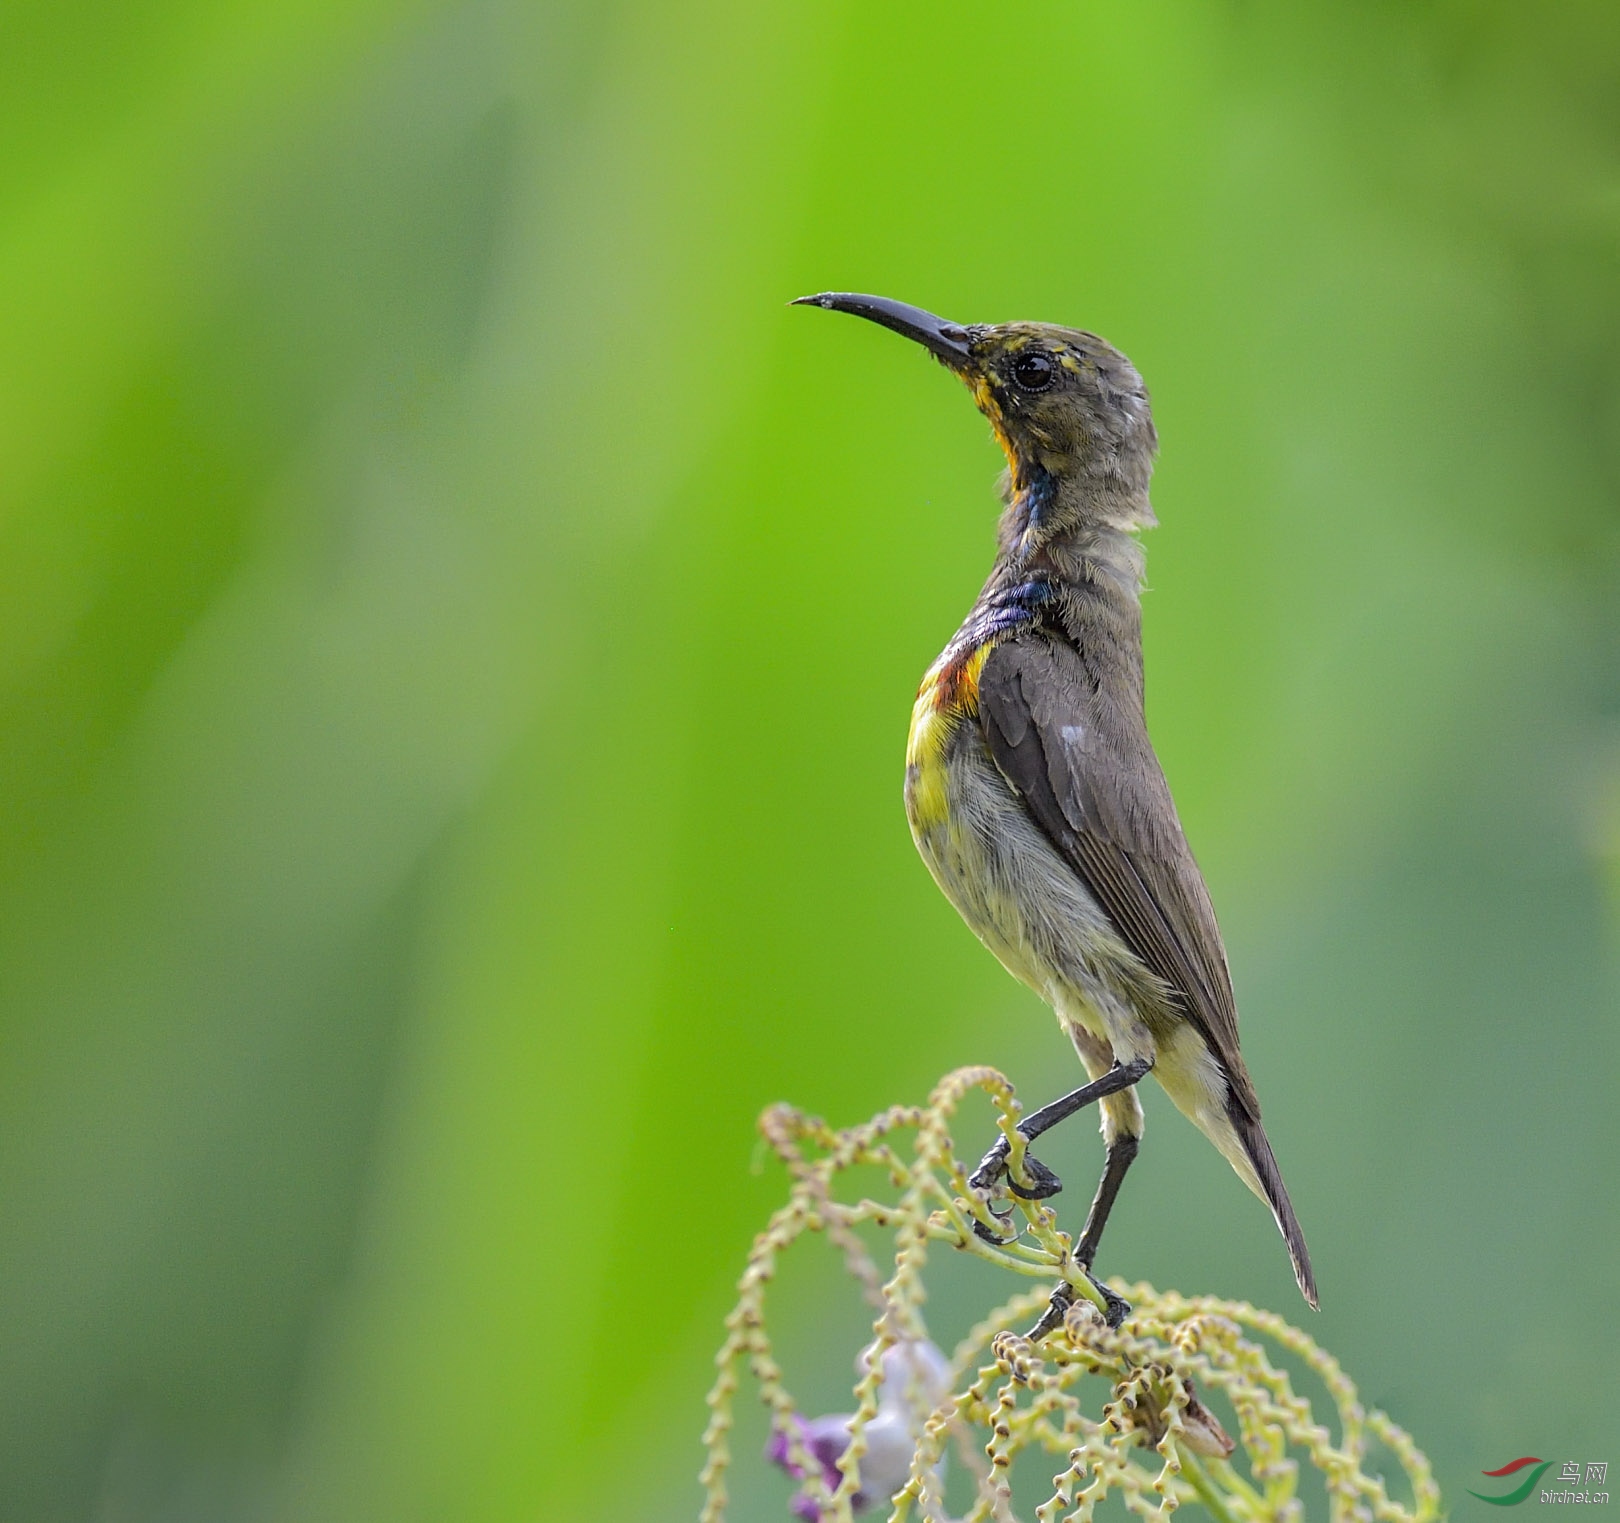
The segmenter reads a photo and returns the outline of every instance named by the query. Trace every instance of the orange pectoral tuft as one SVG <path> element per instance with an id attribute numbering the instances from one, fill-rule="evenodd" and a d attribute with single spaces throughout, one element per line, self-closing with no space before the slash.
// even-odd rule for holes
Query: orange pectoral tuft
<path id="1" fill-rule="evenodd" d="M 953 657 L 938 670 L 934 683 L 935 705 L 940 710 L 962 713 L 977 712 L 979 683 L 985 661 L 992 647 L 991 641 Z"/>

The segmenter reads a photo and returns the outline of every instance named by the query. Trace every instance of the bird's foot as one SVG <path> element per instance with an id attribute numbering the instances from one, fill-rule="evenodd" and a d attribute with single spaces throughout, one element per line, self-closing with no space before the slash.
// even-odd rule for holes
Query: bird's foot
<path id="1" fill-rule="evenodd" d="M 1108 1326 L 1117 1330 L 1131 1311 L 1131 1304 L 1098 1279 L 1091 1270 L 1097 1246 L 1083 1239 L 1074 1253 L 1074 1261 L 1092 1287 L 1103 1299 L 1105 1308 L 1103 1313 Z"/>
<path id="2" fill-rule="evenodd" d="M 1026 1149 L 1023 1156 L 1021 1171 L 1023 1179 L 1013 1178 L 1008 1165 L 1009 1146 L 1004 1136 L 989 1149 L 968 1181 L 973 1189 L 989 1192 L 1003 1182 L 1011 1193 L 1025 1200 L 1046 1199 L 1059 1193 L 1063 1187 L 1060 1178 Z"/>
<path id="3" fill-rule="evenodd" d="M 1011 1212 L 1001 1213 L 987 1209 L 994 1221 L 1008 1229 L 1005 1236 L 999 1235 L 994 1228 L 982 1221 L 975 1219 L 971 1223 L 974 1234 L 983 1241 L 995 1247 L 1004 1247 L 1016 1240 L 1018 1236 L 1018 1230 L 1010 1225 Z"/>
<path id="4" fill-rule="evenodd" d="M 1131 1304 L 1100 1281 L 1087 1268 L 1084 1273 L 1092 1286 L 1103 1298 L 1105 1304 L 1103 1316 L 1108 1326 L 1114 1330 L 1118 1330 L 1132 1310 Z"/>
<path id="5" fill-rule="evenodd" d="M 1025 1335 L 1029 1342 L 1036 1343 L 1062 1324 L 1073 1301 L 1072 1293 L 1068 1285 L 1060 1285 L 1052 1291 L 1047 1308 Z"/>
<path id="6" fill-rule="evenodd" d="M 1053 1290 L 1047 1308 L 1025 1336 L 1032 1342 L 1038 1342 L 1063 1323 L 1075 1298 L 1073 1289 L 1068 1284 L 1061 1284 Z M 1098 1293 L 1104 1303 L 1102 1314 L 1109 1329 L 1118 1330 L 1132 1309 L 1131 1304 L 1093 1276 L 1087 1266 L 1080 1266 L 1092 1288 Z"/>
<path id="7" fill-rule="evenodd" d="M 1056 1174 L 1026 1150 L 1023 1161 L 1023 1172 L 1027 1179 L 1027 1183 L 1018 1180 L 1009 1172 L 1005 1182 L 1008 1190 L 1022 1199 L 1035 1200 L 1045 1199 L 1060 1193 L 1063 1187 L 1061 1180 Z"/>

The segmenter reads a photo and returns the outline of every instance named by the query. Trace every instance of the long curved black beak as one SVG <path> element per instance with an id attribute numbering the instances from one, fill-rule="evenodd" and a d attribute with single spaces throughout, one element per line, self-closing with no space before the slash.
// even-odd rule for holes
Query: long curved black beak
<path id="1" fill-rule="evenodd" d="M 882 297 L 853 293 L 829 292 L 797 298 L 791 305 L 810 305 L 860 316 L 920 343 L 948 365 L 959 369 L 969 362 L 969 333 L 964 327 L 946 321 L 920 308 Z"/>

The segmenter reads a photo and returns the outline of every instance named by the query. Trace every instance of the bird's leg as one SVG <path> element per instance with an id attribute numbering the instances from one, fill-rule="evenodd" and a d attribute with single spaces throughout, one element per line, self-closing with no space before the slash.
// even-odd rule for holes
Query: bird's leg
<path id="1" fill-rule="evenodd" d="M 1061 1121 L 1107 1096 L 1137 1083 L 1152 1068 L 1152 1058 L 1142 1057 L 1122 1065 L 1116 1062 L 1107 1073 L 1032 1113 L 1017 1124 L 1017 1131 L 1028 1141 L 1032 1141 Z M 1056 1194 L 1062 1187 L 1059 1178 L 1026 1152 L 1023 1163 L 1031 1184 L 1024 1188 L 1009 1179 L 1008 1188 L 1025 1199 L 1040 1199 Z M 992 1190 L 1006 1172 L 1009 1145 L 1004 1135 L 988 1150 L 968 1182 L 975 1189 Z"/>
<path id="2" fill-rule="evenodd" d="M 1123 1132 L 1108 1145 L 1104 1170 L 1081 1237 L 1075 1249 L 1075 1258 L 1088 1272 L 1094 1261 L 1102 1234 L 1123 1179 L 1139 1148 L 1139 1137 Z"/>

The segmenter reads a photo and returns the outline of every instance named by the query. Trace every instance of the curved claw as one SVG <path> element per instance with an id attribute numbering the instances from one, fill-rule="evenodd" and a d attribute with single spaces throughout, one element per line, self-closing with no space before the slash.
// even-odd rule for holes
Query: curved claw
<path id="1" fill-rule="evenodd" d="M 1088 1268 L 1084 1271 L 1091 1285 L 1101 1294 L 1105 1303 L 1105 1320 L 1110 1329 L 1118 1330 L 1132 1310 L 1131 1304 L 1097 1279 Z"/>
<path id="2" fill-rule="evenodd" d="M 1060 1193 L 1063 1188 L 1060 1178 L 1031 1154 L 1026 1151 L 1023 1161 L 1023 1170 L 1029 1181 L 1027 1186 L 1016 1180 L 1009 1171 L 1005 1186 L 1010 1193 L 1027 1200 L 1038 1200 L 1045 1199 Z"/>
<path id="3" fill-rule="evenodd" d="M 1009 1192 L 1025 1200 L 1042 1200 L 1061 1192 L 1063 1186 L 1059 1177 L 1026 1150 L 1023 1159 L 1022 1172 L 1028 1180 L 1027 1185 L 1011 1177 L 1008 1167 L 1009 1145 L 1003 1136 L 988 1150 L 968 1180 L 969 1187 L 989 1193 L 1004 1181 Z"/>
<path id="4" fill-rule="evenodd" d="M 1005 1246 L 1016 1240 L 1017 1236 L 1016 1232 L 1006 1237 L 997 1236 L 992 1229 L 979 1220 L 973 1219 L 972 1226 L 974 1234 L 983 1241 L 993 1246 Z"/>

